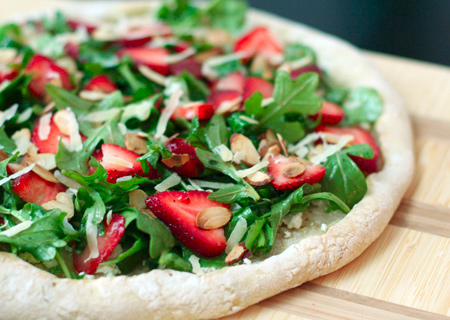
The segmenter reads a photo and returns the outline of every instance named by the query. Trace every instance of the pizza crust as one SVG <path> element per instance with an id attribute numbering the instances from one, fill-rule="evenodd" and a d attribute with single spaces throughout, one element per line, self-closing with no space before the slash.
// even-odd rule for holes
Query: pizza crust
<path id="1" fill-rule="evenodd" d="M 102 278 L 94 280 L 80 280 L 60 279 L 31 265 L 9 253 L 0 253 L 0 308 L 3 319 L 138 319 L 205 319 L 227 315 L 310 280 L 337 270 L 357 257 L 379 236 L 390 220 L 412 178 L 414 163 L 411 128 L 408 115 L 399 96 L 357 49 L 340 40 L 307 27 L 257 10 L 252 10 L 249 16 L 250 25 L 261 24 L 269 26 L 280 39 L 300 41 L 314 48 L 318 55 L 319 65 L 329 73 L 331 77 L 347 87 L 368 86 L 378 90 L 384 102 L 384 111 L 375 127 L 384 157 L 384 170 L 367 177 L 368 193 L 345 218 L 330 228 L 326 234 L 307 238 L 288 248 L 283 252 L 258 263 L 230 267 L 203 275 L 199 275 L 169 270 L 154 270 L 148 273 L 128 277 Z M 60 3 L 56 6 L 76 12 L 91 13 L 93 4 Z M 107 6 L 119 11 L 125 5 L 118 3 L 101 3 L 102 8 Z"/>

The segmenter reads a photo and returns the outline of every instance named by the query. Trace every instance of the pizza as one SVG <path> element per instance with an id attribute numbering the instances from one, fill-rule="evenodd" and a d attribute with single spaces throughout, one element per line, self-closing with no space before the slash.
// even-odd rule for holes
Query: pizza
<path id="1" fill-rule="evenodd" d="M 246 15 L 247 4 L 238 0 L 217 0 L 198 8 L 188 1 L 171 1 L 161 4 L 57 3 L 61 10 L 4 24 L 0 29 L 0 189 L 0 285 L 2 318 L 7 319 L 179 319 L 210 318 L 226 315 L 339 268 L 353 260 L 379 236 L 393 214 L 413 175 L 413 160 L 410 121 L 399 97 L 356 48 L 318 31 L 253 9 Z"/>

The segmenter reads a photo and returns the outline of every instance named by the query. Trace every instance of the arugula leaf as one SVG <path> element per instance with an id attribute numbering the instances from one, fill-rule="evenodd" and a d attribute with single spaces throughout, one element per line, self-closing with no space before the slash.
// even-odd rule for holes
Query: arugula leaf
<path id="1" fill-rule="evenodd" d="M 228 145 L 228 132 L 225 121 L 223 115 L 219 114 L 215 114 L 211 119 L 207 126 L 206 130 L 205 139 L 208 146 L 211 150 L 218 146 L 222 144 Z"/>
<path id="2" fill-rule="evenodd" d="M 86 113 L 92 108 L 93 104 L 82 99 L 72 92 L 60 87 L 50 84 L 45 87 L 47 92 L 51 97 L 55 104 L 56 109 L 61 110 L 70 107 L 74 114 L 78 116 Z"/>
<path id="3" fill-rule="evenodd" d="M 225 77 L 226 76 L 231 73 L 236 72 L 242 69 L 242 64 L 240 60 L 238 59 L 233 59 L 235 60 L 230 60 L 218 65 L 213 66 L 211 67 L 217 74 L 219 78 Z"/>
<path id="4" fill-rule="evenodd" d="M 44 33 L 36 38 L 36 51 L 40 53 L 53 59 L 57 59 L 61 57 L 65 54 L 65 43 L 59 39 L 48 33 Z"/>
<path id="5" fill-rule="evenodd" d="M 324 96 L 324 100 L 335 103 L 339 105 L 342 105 L 349 91 L 348 89 L 345 89 L 333 87 L 326 92 Z"/>
<path id="6" fill-rule="evenodd" d="M 310 47 L 297 43 L 293 43 L 295 44 L 289 44 L 285 47 L 284 52 L 284 56 L 286 61 L 294 61 L 302 59 L 309 60 L 309 61 L 310 62 L 306 64 L 311 64 L 316 63 L 317 58 L 315 52 Z"/>
<path id="7" fill-rule="evenodd" d="M 317 87 L 320 79 L 316 73 L 305 73 L 301 75 L 294 80 L 292 80 L 289 74 L 285 71 L 281 71 L 277 75 L 275 82 L 274 94 L 273 95 L 275 102 L 264 108 L 260 121 L 260 126 L 271 120 L 282 116 L 287 113 L 294 113 L 311 115 L 317 113 L 322 104 L 321 98 L 315 94 L 315 90 Z"/>
<path id="8" fill-rule="evenodd" d="M 340 152 L 328 157 L 328 158 L 325 164 L 326 172 L 325 176 L 321 182 L 323 191 L 329 192 L 335 195 L 345 203 L 350 209 L 363 198 L 367 191 L 367 185 L 366 180 L 362 172 L 352 160 L 348 156 L 345 152 Z M 329 210 L 339 210 L 340 208 L 331 202 Z"/>
<path id="9" fill-rule="evenodd" d="M 117 264 L 121 262 L 127 258 L 144 249 L 145 247 L 145 242 L 142 238 L 138 238 L 132 246 L 132 247 L 118 255 L 117 258 L 100 263 L 100 265 L 112 265 Z"/>
<path id="10" fill-rule="evenodd" d="M 224 203 L 228 203 L 228 204 L 236 202 L 243 198 L 251 198 L 256 201 L 260 198 L 257 192 L 250 185 L 246 184 L 247 185 L 235 185 L 223 188 L 216 191 L 212 193 L 208 196 L 208 199 L 219 202 Z"/>
<path id="11" fill-rule="evenodd" d="M 164 21 L 170 25 L 174 26 L 185 27 L 190 27 L 194 26 L 197 22 L 198 17 L 199 9 L 191 5 L 189 0 L 168 0 L 163 4 L 159 10 L 157 15 L 159 19 Z"/>
<path id="12" fill-rule="evenodd" d="M 359 87 L 350 91 L 343 104 L 343 108 L 345 112 L 345 118 L 344 120 L 347 125 L 353 125 L 358 124 L 364 122 L 373 123 L 377 120 L 383 109 L 382 101 L 380 95 L 375 89 L 363 87 Z"/>
<path id="13" fill-rule="evenodd" d="M 301 211 L 305 211 L 307 207 L 308 204 L 313 201 L 320 200 L 327 200 L 330 204 L 333 203 L 343 212 L 346 213 L 350 212 L 351 209 L 340 199 L 335 195 L 331 193 L 327 192 L 320 192 L 304 196 L 301 204 L 303 208 L 303 210 L 298 210 Z M 295 208 L 298 209 L 298 207 Z"/>
<path id="14" fill-rule="evenodd" d="M 166 269 L 166 268 L 175 270 L 188 272 L 192 272 L 192 266 L 190 262 L 186 260 L 185 260 L 175 253 L 171 252 L 166 252 L 159 257 L 158 263 L 161 268 Z"/>
<path id="15" fill-rule="evenodd" d="M 19 250 L 31 253 L 37 260 L 47 262 L 53 260 L 56 254 L 56 248 L 63 247 L 67 243 L 63 240 L 65 236 L 63 224 L 63 220 L 66 214 L 57 209 L 54 209 L 49 211 L 45 214 L 32 221 L 32 225 L 28 228 L 10 237 L 5 236 L 0 234 L 0 242 L 7 243 L 18 248 Z"/>
<path id="16" fill-rule="evenodd" d="M 286 121 L 284 116 L 279 118 L 276 118 L 267 122 L 267 126 L 272 129 L 276 132 L 280 134 L 284 139 L 291 143 L 297 142 L 304 137 L 306 133 L 305 130 L 305 126 L 301 123 L 297 121 Z"/>
<path id="17" fill-rule="evenodd" d="M 263 111 L 262 102 L 264 98 L 262 94 L 258 91 L 257 91 L 253 93 L 251 97 L 247 99 L 244 103 L 245 114 L 249 116 L 254 116 L 258 117 Z"/>
<path id="18" fill-rule="evenodd" d="M 66 33 L 71 32 L 71 30 L 69 26 L 65 17 L 61 11 L 57 11 L 54 16 L 55 17 L 48 17 L 44 16 L 41 20 L 42 27 L 43 27 L 45 31 L 53 34 Z"/>
<path id="19" fill-rule="evenodd" d="M 150 235 L 150 240 L 149 253 L 151 258 L 156 258 L 160 256 L 164 251 L 169 250 L 175 245 L 175 240 L 172 234 L 168 228 L 159 220 L 141 212 L 138 212 L 137 225 L 138 229 L 147 234 Z"/>
<path id="20" fill-rule="evenodd" d="M 22 38 L 22 34 L 20 25 L 11 23 L 10 24 L 6 24 L 1 27 L 0 28 L 0 47 L 16 47 L 16 48 L 21 46 Z"/>
<path id="21" fill-rule="evenodd" d="M 78 190 L 75 202 L 83 213 L 82 223 L 85 225 L 88 218 L 91 217 L 92 223 L 96 224 L 100 224 L 103 220 L 106 213 L 106 207 L 104 202 L 99 192 L 90 187 L 83 187 Z"/>
<path id="22" fill-rule="evenodd" d="M 8 137 L 3 127 L 1 128 L 0 129 L 0 150 L 8 154 L 12 154 L 17 147 L 14 141 Z"/>
<path id="23" fill-rule="evenodd" d="M 224 29 L 233 34 L 239 32 L 242 28 L 245 22 L 246 14 L 248 7 L 245 1 L 235 0 L 217 0 L 212 3 L 207 11 L 208 15 L 209 24 L 214 28 Z"/>
<path id="24" fill-rule="evenodd" d="M 223 174 L 227 175 L 237 182 L 241 182 L 243 179 L 238 176 L 234 167 L 231 163 L 225 163 L 221 158 L 221 157 L 213 153 L 204 150 L 199 148 L 195 148 L 196 153 L 199 160 L 203 163 L 205 167 L 222 172 Z"/>
<path id="25" fill-rule="evenodd" d="M 364 158 L 365 159 L 373 159 L 374 155 L 372 147 L 371 147 L 367 144 L 358 144 L 356 145 L 352 145 L 346 148 L 341 152 L 343 152 L 350 155 Z"/>
<path id="26" fill-rule="evenodd" d="M 202 100 L 206 100 L 210 93 L 210 91 L 207 85 L 199 79 L 194 76 L 190 73 L 186 71 L 185 71 L 179 76 L 184 79 L 188 87 L 189 92 L 190 100 L 195 101 Z"/>
<path id="27" fill-rule="evenodd" d="M 95 65 L 99 65 L 100 69 L 118 67 L 120 60 L 116 54 L 103 48 L 102 44 L 94 41 L 90 41 L 80 44 L 79 49 L 79 55 L 81 61 L 89 61 L 89 63 L 84 65 L 84 68 L 88 67 L 91 68 Z"/>

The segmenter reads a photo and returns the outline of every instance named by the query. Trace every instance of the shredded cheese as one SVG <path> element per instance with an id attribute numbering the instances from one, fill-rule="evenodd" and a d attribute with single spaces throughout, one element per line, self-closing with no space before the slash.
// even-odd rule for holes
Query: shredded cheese
<path id="1" fill-rule="evenodd" d="M 353 141 L 354 137 L 351 135 L 342 135 L 339 140 L 338 143 L 325 146 L 324 147 L 324 151 L 310 159 L 313 164 L 318 164 L 325 161 L 328 157 L 338 152 L 344 148 L 349 142 Z"/>
<path id="2" fill-rule="evenodd" d="M 31 116 L 33 112 L 33 109 L 31 108 L 29 108 L 27 109 L 19 115 L 17 119 L 17 123 L 20 124 L 28 120 Z"/>
<path id="3" fill-rule="evenodd" d="M 94 123 L 99 123 L 111 120 L 119 114 L 121 110 L 120 108 L 112 108 L 112 109 L 97 111 L 92 112 L 84 116 L 80 117 L 80 119 L 84 121 L 88 121 Z"/>
<path id="4" fill-rule="evenodd" d="M 5 122 L 13 118 L 15 115 L 18 109 L 18 105 L 19 106 L 16 102 L 16 104 L 14 104 L 9 108 L 2 112 L 0 110 L 0 127 L 2 127 Z"/>
<path id="5" fill-rule="evenodd" d="M 81 184 L 74 180 L 64 175 L 58 170 L 57 169 L 54 173 L 55 178 L 61 183 L 70 188 L 77 190 L 81 188 L 82 186 Z"/>
<path id="6" fill-rule="evenodd" d="M 123 112 L 121 118 L 121 122 L 123 123 L 127 122 L 130 118 L 135 118 L 141 121 L 144 121 L 148 119 L 150 115 L 151 110 L 154 106 L 150 98 L 136 103 L 130 104 L 123 108 Z"/>
<path id="7" fill-rule="evenodd" d="M 243 115 L 242 114 L 239 118 L 251 124 L 259 124 L 259 121 L 256 120 L 247 116 Z"/>
<path id="8" fill-rule="evenodd" d="M 132 179 L 132 176 L 128 175 L 129 176 L 125 176 L 118 178 L 117 178 L 116 182 L 120 182 L 127 181 Z"/>
<path id="9" fill-rule="evenodd" d="M 43 115 L 39 118 L 38 135 L 39 139 L 42 140 L 47 140 L 51 130 L 50 121 L 51 123 L 52 113 L 48 113 Z"/>
<path id="10" fill-rule="evenodd" d="M 120 157 L 116 157 L 112 155 L 108 154 L 104 154 L 102 160 L 103 163 L 112 165 L 119 166 L 127 168 L 133 168 L 133 163 L 125 160 Z"/>
<path id="11" fill-rule="evenodd" d="M 213 152 L 221 157 L 221 159 L 225 162 L 227 162 L 232 161 L 233 157 L 233 153 L 232 152 L 228 147 L 223 144 L 221 144 L 213 149 Z"/>
<path id="12" fill-rule="evenodd" d="M 113 211 L 111 210 L 109 210 L 106 216 L 106 221 L 108 226 L 109 225 L 112 219 L 112 217 Z"/>
<path id="13" fill-rule="evenodd" d="M 196 52 L 197 51 L 193 48 L 191 47 L 177 54 L 174 54 L 167 56 L 164 58 L 164 62 L 167 64 L 173 64 L 181 61 L 195 54 Z"/>
<path id="14" fill-rule="evenodd" d="M 188 260 L 191 263 L 192 267 L 192 272 L 196 274 L 200 275 L 204 274 L 204 271 L 202 269 L 199 261 L 200 261 L 198 257 L 194 255 L 191 255 Z"/>
<path id="15" fill-rule="evenodd" d="M 2 232 L 0 232 L 0 236 L 12 237 L 13 236 L 31 227 L 32 223 L 32 221 L 24 221 L 14 226 L 9 229 Z"/>
<path id="16" fill-rule="evenodd" d="M 261 106 L 264 107 L 265 107 L 274 102 L 274 98 L 272 97 L 268 97 L 270 98 L 266 98 L 262 100 L 262 102 Z"/>
<path id="17" fill-rule="evenodd" d="M 176 173 L 172 173 L 171 175 L 160 183 L 155 186 L 155 190 L 162 192 L 168 190 L 168 189 L 177 185 L 181 182 L 181 180 L 180 176 Z"/>
<path id="18" fill-rule="evenodd" d="M 157 124 L 155 136 L 156 139 L 159 139 L 164 134 L 169 120 L 172 115 L 178 106 L 180 101 L 181 96 L 183 95 L 183 91 L 179 88 L 170 98 L 167 104 L 167 106 L 162 112 Z"/>
<path id="19" fill-rule="evenodd" d="M 15 179 L 29 172 L 34 168 L 36 164 L 34 163 L 13 174 L 0 180 L 0 186 L 10 181 L 11 180 Z"/>
<path id="20" fill-rule="evenodd" d="M 202 66 L 202 70 L 201 70 L 203 75 L 211 79 L 217 79 L 219 76 L 218 72 L 213 68 L 215 67 L 235 60 L 239 60 L 245 58 L 249 56 L 249 53 L 243 52 L 239 52 L 237 53 L 232 53 L 230 54 L 213 57 L 205 61 Z"/>
<path id="21" fill-rule="evenodd" d="M 89 257 L 85 260 L 85 262 L 89 261 L 90 259 L 97 258 L 99 255 L 98 242 L 97 235 L 98 237 L 98 226 L 92 223 L 93 216 L 93 212 L 88 215 L 86 226 L 86 235 L 87 245 L 89 249 L 90 253 Z"/>
<path id="22" fill-rule="evenodd" d="M 154 71 L 146 66 L 142 65 L 140 65 L 139 67 L 138 65 L 138 70 L 143 76 L 152 81 L 162 86 L 165 86 L 167 83 L 167 78 L 162 75 L 161 74 Z"/>
<path id="23" fill-rule="evenodd" d="M 244 235 L 247 231 L 247 220 L 241 217 L 236 224 L 227 241 L 227 245 L 225 251 L 227 254 L 240 242 Z"/>
<path id="24" fill-rule="evenodd" d="M 188 178 L 188 180 L 191 186 L 192 186 L 192 190 L 203 191 L 205 190 L 203 189 L 197 184 L 192 180 Z"/>
<path id="25" fill-rule="evenodd" d="M 224 183 L 207 181 L 201 180 L 189 179 L 189 180 L 193 186 L 195 183 L 195 185 L 201 188 L 218 189 L 220 189 L 228 187 L 235 185 L 231 183 Z"/>
<path id="26" fill-rule="evenodd" d="M 267 161 L 261 161 L 261 162 L 247 169 L 239 170 L 236 173 L 239 177 L 244 178 L 254 173 L 267 166 L 268 166 L 269 162 Z"/>
<path id="27" fill-rule="evenodd" d="M 233 162 L 239 164 L 240 164 L 242 160 L 246 157 L 246 153 L 244 152 L 238 151 L 234 153 L 233 158 Z"/>

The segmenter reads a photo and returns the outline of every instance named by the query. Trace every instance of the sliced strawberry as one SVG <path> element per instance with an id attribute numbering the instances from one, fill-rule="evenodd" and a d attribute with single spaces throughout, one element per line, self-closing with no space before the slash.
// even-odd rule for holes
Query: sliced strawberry
<path id="1" fill-rule="evenodd" d="M 226 240 L 223 228 L 208 230 L 204 230 L 199 228 L 196 223 L 196 218 L 201 210 L 213 207 L 224 207 L 230 209 L 229 205 L 213 201 L 207 198 L 210 192 L 202 191 L 166 191 L 150 196 L 146 201 L 147 206 L 155 216 L 168 226 L 172 233 L 187 247 L 203 257 L 215 257 L 223 253 L 226 247 Z"/>
<path id="2" fill-rule="evenodd" d="M 57 194 L 61 192 L 65 192 L 66 187 L 60 183 L 56 183 L 48 181 L 44 179 L 37 174 L 31 171 L 13 180 L 12 184 L 12 188 L 25 202 L 29 203 L 33 203 L 41 205 L 45 203 L 56 199 Z"/>
<path id="3" fill-rule="evenodd" d="M 158 179 L 160 176 L 156 169 L 149 164 L 150 168 L 149 172 L 145 175 L 140 162 L 135 160 L 141 155 L 117 145 L 111 144 L 102 144 L 101 149 L 95 151 L 93 155 L 107 171 L 107 181 L 114 184 L 118 178 L 126 176 L 133 176 L 138 175 L 143 177 L 147 177 L 151 179 Z"/>
<path id="4" fill-rule="evenodd" d="M 244 91 L 245 81 L 246 81 L 245 77 L 242 73 L 238 72 L 233 72 L 222 78 L 213 83 L 211 87 L 212 90 L 230 90 L 237 91 L 241 93 Z"/>
<path id="5" fill-rule="evenodd" d="M 361 128 L 356 126 L 352 127 L 337 127 L 322 125 L 318 126 L 315 131 L 322 132 L 326 132 L 331 133 L 337 135 L 341 135 L 348 134 L 353 135 L 354 139 L 352 143 L 356 145 L 359 144 L 367 144 L 372 147 L 374 155 L 373 159 L 365 159 L 361 157 L 351 156 L 353 160 L 363 172 L 367 173 L 378 172 L 381 168 L 381 151 L 379 147 L 377 142 L 370 132 Z"/>
<path id="6" fill-rule="evenodd" d="M 128 47 L 139 47 L 143 46 L 152 40 L 153 37 L 160 36 L 169 36 L 171 33 L 171 29 L 167 25 L 159 24 L 157 25 L 150 25 L 142 26 L 129 30 L 124 38 L 116 42 L 118 45 Z"/>
<path id="7" fill-rule="evenodd" d="M 201 78 L 203 77 L 202 70 L 202 66 L 195 58 L 191 57 L 190 57 L 175 63 L 171 64 L 170 63 L 169 69 L 170 67 L 170 73 L 174 75 L 179 75 L 186 71 L 190 73 L 197 78 Z"/>
<path id="8" fill-rule="evenodd" d="M 337 124 L 341 122 L 345 116 L 345 113 L 343 109 L 338 105 L 331 102 L 325 101 L 323 101 L 323 105 L 321 109 L 319 110 L 317 114 L 316 114 L 310 117 L 316 120 L 320 115 L 321 117 L 321 124 L 333 124 L 331 125 Z"/>
<path id="9" fill-rule="evenodd" d="M 211 92 L 207 100 L 208 103 L 214 106 L 215 110 L 219 108 L 221 104 L 228 101 L 232 101 L 240 97 L 241 97 L 241 93 L 239 91 L 233 90 L 214 90 L 216 91 L 211 91 Z"/>
<path id="10" fill-rule="evenodd" d="M 119 89 L 117 87 L 106 75 L 98 75 L 91 79 L 89 83 L 85 86 L 85 90 L 92 91 L 97 91 L 105 93 L 111 93 Z"/>
<path id="11" fill-rule="evenodd" d="M 180 53 L 187 49 L 191 47 L 190 43 L 185 41 L 179 41 L 174 45 L 173 50 L 178 53 Z"/>
<path id="12" fill-rule="evenodd" d="M 92 34 L 97 28 L 97 26 L 92 23 L 84 21 L 72 19 L 68 19 L 67 22 L 67 23 L 72 30 L 76 30 L 80 28 L 84 28 L 90 34 Z"/>
<path id="13" fill-rule="evenodd" d="M 163 75 L 168 75 L 170 71 L 169 66 L 164 59 L 170 54 L 166 49 L 160 48 L 137 47 L 135 48 L 128 48 L 120 50 L 117 54 L 120 58 L 126 55 L 128 55 L 133 59 L 136 64 L 140 65 L 144 65 Z"/>
<path id="14" fill-rule="evenodd" d="M 214 107 L 210 104 L 206 104 L 199 102 L 201 103 L 195 103 L 184 106 L 178 107 L 172 115 L 170 119 L 175 120 L 181 118 L 187 119 L 188 120 L 192 120 L 196 115 L 199 120 L 206 120 L 211 118 L 214 114 Z"/>
<path id="15" fill-rule="evenodd" d="M 74 59 L 78 59 L 79 58 L 79 54 L 80 48 L 79 50 L 79 45 L 73 42 L 69 42 L 65 45 L 64 49 L 67 55 L 72 58 Z"/>
<path id="16" fill-rule="evenodd" d="M 264 98 L 270 98 L 273 96 L 274 86 L 269 82 L 263 79 L 255 77 L 249 77 L 245 82 L 245 84 L 243 94 L 243 99 L 244 101 L 249 98 L 250 98 L 253 93 L 258 91 L 262 94 Z"/>
<path id="17" fill-rule="evenodd" d="M 322 72 L 321 71 L 317 65 L 309 65 L 292 71 L 291 74 L 290 73 L 292 79 L 294 80 L 299 76 L 304 73 L 310 72 L 314 72 L 318 74 L 320 78 L 322 76 Z"/>
<path id="18" fill-rule="evenodd" d="M 174 154 L 185 154 L 189 155 L 190 159 L 189 161 L 182 165 L 177 167 L 177 165 L 169 169 L 179 174 L 180 176 L 188 178 L 198 177 L 203 173 L 204 167 L 203 163 L 199 160 L 196 154 L 194 147 L 181 138 L 175 138 L 167 143 L 166 147 L 168 151 Z"/>
<path id="19" fill-rule="evenodd" d="M 1 83 L 6 80 L 11 80 L 15 78 L 18 74 L 18 70 L 15 68 L 2 68 L 0 65 L 0 83 Z"/>
<path id="20" fill-rule="evenodd" d="M 257 27 L 245 35 L 241 38 L 235 43 L 234 52 L 244 52 L 248 54 L 250 58 L 256 55 L 256 54 L 260 54 L 269 59 L 282 53 L 282 48 L 279 44 L 276 39 L 271 32 L 267 29 L 263 27 Z M 248 61 L 248 58 L 245 58 L 244 61 Z"/>
<path id="21" fill-rule="evenodd" d="M 32 78 L 29 84 L 29 89 L 32 94 L 38 98 L 44 97 L 46 93 L 45 86 L 50 83 L 55 85 L 60 86 L 68 90 L 75 89 L 71 82 L 69 73 L 64 69 L 60 67 L 50 59 L 44 56 L 39 55 L 35 55 L 30 61 L 28 65 L 25 70 L 26 74 L 32 75 Z"/>
<path id="22" fill-rule="evenodd" d="M 286 176 L 283 172 L 285 166 L 295 161 L 281 155 L 277 155 L 277 156 L 269 158 L 268 173 L 274 178 L 271 182 L 274 187 L 278 190 L 285 191 L 290 190 L 294 190 L 298 188 L 302 185 L 306 183 L 313 184 L 319 182 L 325 176 L 326 168 L 319 166 L 307 165 L 305 171 L 299 175 L 295 177 L 291 177 Z"/>
<path id="23" fill-rule="evenodd" d="M 69 139 L 69 136 L 62 134 L 60 130 L 56 125 L 52 118 L 50 122 L 50 132 L 45 140 L 41 139 L 39 136 L 39 126 L 42 124 L 40 123 L 41 117 L 35 123 L 35 125 L 31 135 L 31 141 L 35 144 L 38 149 L 39 153 L 51 153 L 55 154 L 58 152 L 59 142 L 61 138 L 65 139 Z"/>
<path id="24" fill-rule="evenodd" d="M 78 255 L 73 250 L 73 262 L 75 270 L 79 273 L 83 272 L 87 274 L 91 274 L 95 272 L 99 264 L 105 261 L 112 253 L 119 243 L 125 231 L 125 218 L 118 214 L 113 214 L 110 222 L 108 225 L 104 220 L 103 224 L 105 229 L 103 236 L 97 236 L 97 245 L 99 254 L 98 257 L 89 259 L 90 253 L 89 247 L 87 245 L 83 252 Z"/>

